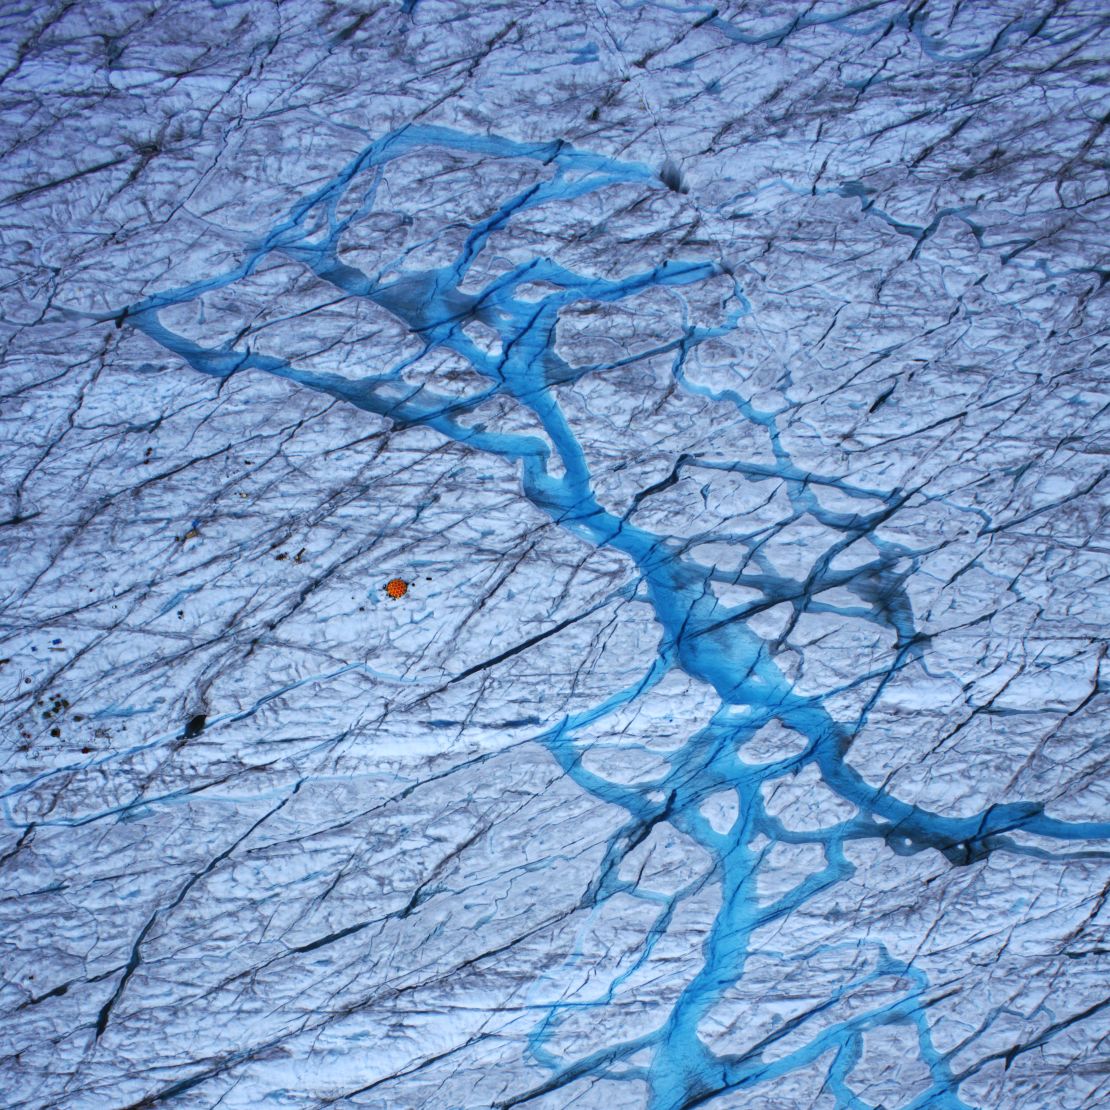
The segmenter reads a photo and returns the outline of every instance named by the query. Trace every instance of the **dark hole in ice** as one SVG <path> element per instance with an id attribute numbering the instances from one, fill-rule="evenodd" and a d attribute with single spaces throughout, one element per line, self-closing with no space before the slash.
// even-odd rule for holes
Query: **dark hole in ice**
<path id="1" fill-rule="evenodd" d="M 680 167 L 674 160 L 667 158 L 659 173 L 660 179 L 668 188 L 677 193 L 684 194 L 688 192 L 688 187 L 684 181 Z"/>
<path id="2" fill-rule="evenodd" d="M 186 723 L 184 731 L 184 739 L 191 739 L 200 735 L 204 729 L 206 724 L 206 714 L 196 714 Z"/>

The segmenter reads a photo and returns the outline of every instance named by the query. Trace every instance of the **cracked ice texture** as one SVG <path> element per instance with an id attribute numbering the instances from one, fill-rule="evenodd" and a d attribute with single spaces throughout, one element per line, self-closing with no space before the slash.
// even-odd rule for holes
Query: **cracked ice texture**
<path id="1" fill-rule="evenodd" d="M 1106 506 L 1107 20 L 1098 4 L 315 4 L 10 4 L 0 17 L 4 563 L 0 692 L 3 727 L 2 1101 L 23 1107 L 732 1108 L 1066 1108 L 1107 1104 Z M 380 591 L 397 574 L 414 585 L 398 603 Z"/>

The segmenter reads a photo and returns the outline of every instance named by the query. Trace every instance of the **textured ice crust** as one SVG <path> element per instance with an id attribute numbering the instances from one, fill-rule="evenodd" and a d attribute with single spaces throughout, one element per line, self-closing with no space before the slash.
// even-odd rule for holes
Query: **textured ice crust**
<path id="1" fill-rule="evenodd" d="M 1094 0 L 843 4 L 182 2 L 168 4 L 43 1 L 0 12 L 2 449 L 0 1102 L 10 1107 L 577 1108 L 584 1110 L 1095 1110 L 1110 1103 L 1106 734 L 1107 510 L 1107 15 Z M 412 584 L 397 602 L 380 588 L 396 575 Z"/>

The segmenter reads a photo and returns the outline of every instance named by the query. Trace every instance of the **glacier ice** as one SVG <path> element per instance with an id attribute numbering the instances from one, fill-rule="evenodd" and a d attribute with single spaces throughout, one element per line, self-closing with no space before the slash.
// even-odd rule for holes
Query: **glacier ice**
<path id="1" fill-rule="evenodd" d="M 739 1108 L 762 1110 L 1093 1110 L 1110 1102 L 1106 933 L 1110 838 L 1105 761 L 1108 469 L 1105 15 L 1083 0 L 724 4 L 187 0 L 169 5 L 55 1 L 0 12 L 3 199 L 3 781 L 3 1102 L 14 1107 Z"/>

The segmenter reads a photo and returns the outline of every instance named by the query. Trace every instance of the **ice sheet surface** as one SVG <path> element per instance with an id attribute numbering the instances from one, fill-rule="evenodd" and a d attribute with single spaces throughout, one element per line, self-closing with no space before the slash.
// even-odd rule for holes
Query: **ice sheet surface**
<path id="1" fill-rule="evenodd" d="M 2 343 L 0 1100 L 5 1106 L 601 1110 L 1091 1110 L 1108 1105 L 1107 524 L 1108 16 L 1095 0 L 811 3 L 358 2 L 15 2 L 0 8 L 0 339 Z"/>

